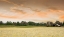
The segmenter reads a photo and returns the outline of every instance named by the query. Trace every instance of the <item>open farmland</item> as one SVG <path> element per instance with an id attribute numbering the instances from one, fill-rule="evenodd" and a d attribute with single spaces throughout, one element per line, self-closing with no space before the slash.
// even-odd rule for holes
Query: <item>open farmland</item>
<path id="1" fill-rule="evenodd" d="M 0 28 L 0 37 L 64 37 L 64 27 L 35 27 L 33 28 Z"/>

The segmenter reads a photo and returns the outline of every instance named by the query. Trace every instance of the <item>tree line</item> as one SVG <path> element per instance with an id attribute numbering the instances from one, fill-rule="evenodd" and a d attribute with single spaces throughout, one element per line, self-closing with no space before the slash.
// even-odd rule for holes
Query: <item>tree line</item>
<path id="1" fill-rule="evenodd" d="M 2 22 L 4 21 L 0 21 L 0 25 L 10 25 L 21 26 L 48 26 L 46 27 L 51 26 L 64 26 L 64 22 L 57 21 L 54 23 L 49 21 L 45 23 L 43 22 L 39 23 L 31 22 L 33 21 L 25 22 L 27 21 L 18 22 L 14 22 L 8 21 L 5 23 Z"/>

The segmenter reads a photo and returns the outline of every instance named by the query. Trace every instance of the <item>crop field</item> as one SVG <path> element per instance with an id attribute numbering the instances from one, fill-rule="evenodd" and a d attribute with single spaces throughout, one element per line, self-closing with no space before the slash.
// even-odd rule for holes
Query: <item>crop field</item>
<path id="1" fill-rule="evenodd" d="M 34 27 L 32 28 L 0 28 L 0 37 L 64 37 L 64 27 Z"/>

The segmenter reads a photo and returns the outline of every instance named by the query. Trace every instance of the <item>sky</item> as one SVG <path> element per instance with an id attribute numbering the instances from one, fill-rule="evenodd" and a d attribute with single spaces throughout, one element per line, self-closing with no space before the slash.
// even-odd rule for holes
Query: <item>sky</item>
<path id="1" fill-rule="evenodd" d="M 64 21 L 64 0 L 0 0 L 0 21 L 6 22 L 7 21 L 13 21 L 11 22 L 15 21 L 13 22 L 20 21 L 18 22 L 25 21 L 29 21 L 40 22 L 53 21 L 53 22 L 58 20 L 59 21 Z"/>

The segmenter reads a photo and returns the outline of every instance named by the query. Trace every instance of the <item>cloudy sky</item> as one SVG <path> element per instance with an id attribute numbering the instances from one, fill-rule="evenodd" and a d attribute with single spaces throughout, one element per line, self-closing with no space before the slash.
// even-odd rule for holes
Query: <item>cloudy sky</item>
<path id="1" fill-rule="evenodd" d="M 64 0 L 0 0 L 0 21 L 5 21 L 3 22 L 10 21 L 28 21 L 41 22 L 50 21 L 54 21 L 59 20 L 60 21 L 64 21 Z"/>

